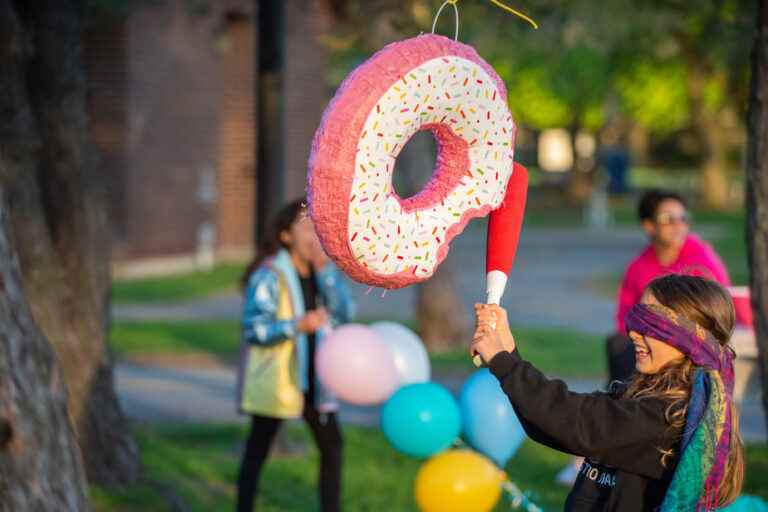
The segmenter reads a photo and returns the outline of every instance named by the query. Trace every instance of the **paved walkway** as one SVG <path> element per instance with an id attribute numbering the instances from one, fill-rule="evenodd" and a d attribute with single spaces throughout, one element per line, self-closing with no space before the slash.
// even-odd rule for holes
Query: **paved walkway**
<path id="1" fill-rule="evenodd" d="M 645 239 L 637 229 L 613 229 L 606 231 L 592 231 L 580 229 L 536 229 L 523 230 L 516 262 L 502 303 L 509 309 L 511 322 L 517 325 L 559 327 L 600 334 L 609 332 L 612 326 L 614 302 L 612 297 L 596 293 L 591 286 L 593 279 L 620 275 L 624 265 L 643 245 Z M 453 242 L 449 255 L 444 264 L 456 270 L 458 292 L 464 301 L 469 315 L 473 304 L 485 299 L 485 228 L 481 222 L 469 228 Z M 234 293 L 182 304 L 116 305 L 114 313 L 116 319 L 164 319 L 187 320 L 212 319 L 236 319 L 240 309 L 240 297 Z M 414 287 L 386 292 L 349 282 L 358 303 L 360 318 L 385 318 L 398 321 L 412 320 L 415 301 Z"/>
<path id="2" fill-rule="evenodd" d="M 594 287 L 594 283 L 613 277 L 618 280 L 626 264 L 646 242 L 639 229 L 626 227 L 599 231 L 569 228 L 532 228 L 523 230 L 515 264 L 503 301 L 509 312 L 511 324 L 522 326 L 555 327 L 597 334 L 607 334 L 613 328 L 614 297 L 607 293 L 598 293 Z M 483 222 L 476 222 L 455 239 L 444 265 L 456 270 L 458 293 L 466 305 L 468 314 L 472 314 L 472 304 L 485 300 L 485 228 Z M 164 319 L 187 320 L 214 319 L 237 319 L 240 309 L 240 297 L 234 293 L 181 304 L 117 305 L 113 312 L 116 319 Z M 349 281 L 358 304 L 358 317 L 365 319 L 384 318 L 395 321 L 409 321 L 413 319 L 416 295 L 414 287 L 386 291 Z M 707 238 L 718 233 L 707 228 L 698 231 Z"/>
<path id="3" fill-rule="evenodd" d="M 235 411 L 235 369 L 224 365 L 204 368 L 175 368 L 122 363 L 117 366 L 117 385 L 122 403 L 128 415 L 138 421 L 148 423 L 187 422 L 240 422 L 243 418 Z M 340 411 L 342 422 L 368 426 L 379 425 L 379 407 L 362 407 L 343 404 Z M 434 375 L 434 380 L 445 386 L 457 397 L 467 375 L 453 374 Z M 587 379 L 572 379 L 567 382 L 573 391 L 588 392 L 600 387 L 600 382 Z"/>

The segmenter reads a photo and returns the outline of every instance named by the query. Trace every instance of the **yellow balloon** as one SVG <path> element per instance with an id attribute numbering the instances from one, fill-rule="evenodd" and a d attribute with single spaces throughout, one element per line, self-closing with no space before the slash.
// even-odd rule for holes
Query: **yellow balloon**
<path id="1" fill-rule="evenodd" d="M 422 512 L 488 512 L 496 505 L 501 493 L 501 485 L 507 476 L 488 459 L 472 450 L 464 449 L 456 449 L 444 452 L 432 458 L 422 465 L 416 477 L 415 490 L 417 504 Z"/>

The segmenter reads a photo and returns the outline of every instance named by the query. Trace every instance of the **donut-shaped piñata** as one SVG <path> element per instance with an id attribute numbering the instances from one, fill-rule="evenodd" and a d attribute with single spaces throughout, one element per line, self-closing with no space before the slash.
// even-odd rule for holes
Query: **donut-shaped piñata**
<path id="1" fill-rule="evenodd" d="M 328 106 L 314 138 L 309 164 L 308 194 L 310 213 L 325 250 L 344 271 L 357 281 L 386 288 L 398 288 L 428 279 L 447 255 L 450 242 L 472 218 L 483 216 L 501 204 L 513 169 L 515 126 L 508 108 L 506 90 L 500 77 L 471 47 L 442 36 L 428 34 L 391 44 L 377 53 L 347 77 Z M 393 191 L 392 176 L 398 154 L 411 137 L 420 130 L 432 130 L 438 147 L 436 167 L 428 184 L 415 196 L 403 200 Z"/>

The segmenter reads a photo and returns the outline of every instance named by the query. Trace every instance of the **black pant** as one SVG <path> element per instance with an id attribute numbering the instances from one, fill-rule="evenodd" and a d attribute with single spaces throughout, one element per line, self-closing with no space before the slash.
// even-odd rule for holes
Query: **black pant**
<path id="1" fill-rule="evenodd" d="M 315 409 L 313 401 L 306 398 L 303 417 L 310 429 L 320 452 L 320 461 L 319 490 L 322 512 L 336 512 L 340 510 L 342 447 L 342 436 L 335 414 L 321 414 Z M 237 512 L 253 512 L 256 500 L 261 469 L 268 455 L 270 447 L 279 428 L 282 420 L 275 418 L 254 415 L 241 466 L 238 481 Z"/>
<path id="2" fill-rule="evenodd" d="M 627 381 L 635 372 L 635 355 L 634 346 L 630 338 L 625 335 L 619 333 L 615 333 L 607 338 L 606 343 L 609 373 L 609 380 L 608 384 L 610 389 L 611 382 L 616 381 Z"/>

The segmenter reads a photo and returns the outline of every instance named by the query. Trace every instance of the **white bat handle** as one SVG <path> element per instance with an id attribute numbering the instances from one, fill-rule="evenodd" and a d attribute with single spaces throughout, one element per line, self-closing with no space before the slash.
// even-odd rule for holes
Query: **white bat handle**
<path id="1" fill-rule="evenodd" d="M 493 270 L 487 273 L 487 304 L 499 305 L 505 288 L 508 277 L 505 273 L 497 270 Z M 479 368 L 485 363 L 479 354 L 474 354 L 473 359 L 474 365 Z M 495 330 L 496 325 L 494 323 L 490 326 Z"/>

